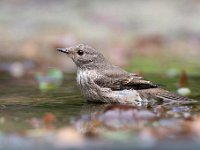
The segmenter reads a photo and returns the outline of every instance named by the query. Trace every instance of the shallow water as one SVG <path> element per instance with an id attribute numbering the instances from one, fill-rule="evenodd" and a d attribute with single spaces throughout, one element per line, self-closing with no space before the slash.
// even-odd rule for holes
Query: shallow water
<path id="1" fill-rule="evenodd" d="M 37 82 L 33 78 L 29 77 L 21 79 L 14 79 L 9 76 L 5 74 L 0 76 L 0 122 L 2 118 L 5 120 L 4 123 L 0 123 L 0 130 L 7 132 L 13 132 L 22 131 L 33 128 L 30 124 L 29 120 L 32 118 L 42 118 L 45 114 L 49 112 L 53 113 L 57 117 L 56 121 L 55 126 L 60 127 L 68 125 L 70 121 L 82 114 L 87 113 L 98 110 L 104 109 L 101 104 L 90 104 L 86 103 L 81 95 L 79 88 L 76 84 L 75 78 L 75 74 L 67 74 L 61 87 L 51 91 L 46 92 L 42 92 L 38 89 Z M 146 78 L 154 82 L 159 84 L 165 88 L 171 91 L 175 91 L 178 78 L 167 78 L 162 75 L 147 75 Z M 192 91 L 192 95 L 191 96 L 193 99 L 200 100 L 200 76 L 193 76 L 189 78 L 189 86 Z M 193 113 L 198 113 L 200 110 L 200 105 L 195 105 L 190 111 Z M 173 109 L 170 106 L 169 109 Z"/>
<path id="2" fill-rule="evenodd" d="M 1 81 L 0 90 L 0 117 L 4 117 L 6 121 L 4 124 L 0 124 L 0 131 L 22 131 L 31 128 L 30 123 L 27 121 L 31 118 L 38 117 L 42 117 L 46 113 L 51 112 L 57 117 L 56 126 L 59 127 L 65 126 L 69 124 L 70 119 L 79 116 L 85 112 L 90 112 L 89 109 L 96 108 L 102 109 L 100 104 L 89 104 L 85 102 L 80 92 L 79 88 L 76 84 L 75 75 L 71 74 L 67 74 L 61 87 L 49 92 L 41 92 L 37 87 L 37 83 L 32 79 L 27 78 L 23 79 L 13 79 L 6 75 L 0 77 L 0 83 Z M 147 78 L 152 81 L 159 84 L 165 88 L 171 91 L 175 91 L 178 78 L 167 78 L 163 76 L 159 75 L 147 75 Z M 200 99 L 200 91 L 199 93 L 200 85 L 200 76 L 194 76 L 189 78 L 189 86 L 192 91 L 191 97 L 194 99 Z M 199 112 L 200 108 L 200 105 L 193 107 L 193 112 Z"/>
<path id="3" fill-rule="evenodd" d="M 50 112 L 54 114 L 57 118 L 56 125 L 58 127 L 62 126 L 66 126 L 69 122 L 70 117 L 79 115 L 81 108 L 84 104 L 83 98 L 81 96 L 78 88 L 75 83 L 74 75 L 66 75 L 65 81 L 62 86 L 57 89 L 46 92 L 41 92 L 38 88 L 37 82 L 33 79 L 28 78 L 26 79 L 13 79 L 9 77 L 1 78 L 1 82 L 0 91 L 0 117 L 5 117 L 5 123 L 0 125 L 1 130 L 6 131 L 22 131 L 31 128 L 30 123 L 27 121 L 33 118 L 41 118 L 46 113 Z"/>

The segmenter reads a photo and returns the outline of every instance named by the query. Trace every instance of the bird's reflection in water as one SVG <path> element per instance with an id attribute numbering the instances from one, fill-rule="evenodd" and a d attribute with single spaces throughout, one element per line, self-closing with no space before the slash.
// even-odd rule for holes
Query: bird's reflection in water
<path id="1" fill-rule="evenodd" d="M 138 126 L 138 124 L 141 120 L 146 121 L 155 120 L 157 117 L 155 113 L 149 110 L 145 109 L 141 109 L 133 106 L 127 105 L 107 104 L 86 104 L 82 107 L 81 114 L 82 114 L 80 118 L 79 119 L 75 121 L 75 127 L 82 133 L 94 133 L 101 132 L 106 130 L 115 129 L 115 130 L 119 129 L 123 129 L 130 128 Z"/>
<path id="2" fill-rule="evenodd" d="M 191 110 L 193 109 L 193 105 L 174 105 L 173 107 L 169 104 L 170 105 L 164 104 L 166 105 L 157 105 L 150 107 L 137 107 L 129 105 L 109 104 L 98 104 L 86 103 L 88 104 L 84 104 L 80 112 L 80 116 L 74 123 L 75 127 L 82 133 L 87 134 L 95 134 L 105 132 L 111 130 L 125 130 L 129 129 L 138 131 L 139 130 L 144 127 L 153 125 L 153 123 L 157 123 L 158 124 L 164 120 L 165 120 L 165 124 L 167 122 L 171 124 L 179 124 L 180 120 L 181 119 L 185 119 L 186 116 L 190 115 Z"/>

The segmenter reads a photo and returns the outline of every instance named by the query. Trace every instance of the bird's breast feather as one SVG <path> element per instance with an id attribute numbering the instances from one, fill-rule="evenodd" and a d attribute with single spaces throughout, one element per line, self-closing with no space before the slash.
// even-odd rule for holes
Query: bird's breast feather
<path id="1" fill-rule="evenodd" d="M 92 70 L 78 70 L 77 73 L 77 82 L 78 84 L 84 86 L 82 85 L 88 84 L 93 80 L 98 77 L 97 76 L 97 75 L 96 71 Z"/>

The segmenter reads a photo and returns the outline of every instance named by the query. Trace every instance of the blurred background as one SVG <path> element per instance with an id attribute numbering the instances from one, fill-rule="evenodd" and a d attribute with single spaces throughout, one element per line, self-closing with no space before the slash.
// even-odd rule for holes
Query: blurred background
<path id="1" fill-rule="evenodd" d="M 191 74 L 198 74 L 200 69 L 200 1 L 198 0 L 147 0 L 122 0 L 124 1 L 104 0 L 100 1 L 96 0 L 42 0 L 0 0 L 0 71 L 12 71 L 13 68 L 14 76 L 19 77 L 31 70 L 42 70 L 47 68 L 56 67 L 65 72 L 75 72 L 75 66 L 71 60 L 56 51 L 56 47 L 67 47 L 76 44 L 84 43 L 92 46 L 103 53 L 109 60 L 115 64 L 123 67 L 130 71 L 139 72 L 156 72 L 156 73 L 169 71 L 170 72 L 184 70 Z"/>
<path id="2" fill-rule="evenodd" d="M 128 146 L 141 148 L 152 147 L 158 144 L 157 148 L 178 146 L 182 149 L 192 149 L 196 146 L 199 150 L 200 132 L 200 104 L 191 105 L 172 105 L 160 104 L 150 107 L 138 108 L 130 106 L 90 104 L 85 102 L 79 88 L 76 84 L 75 77 L 76 68 L 72 60 L 65 55 L 57 52 L 55 48 L 66 47 L 82 43 L 90 45 L 101 52 L 113 63 L 122 67 L 128 71 L 137 73 L 166 89 L 199 101 L 200 98 L 200 0 L 74 0 L 0 0 L 0 126 L 0 149 L 42 149 L 48 149 L 52 146 L 62 148 L 73 146 L 80 148 L 91 144 L 93 149 L 106 147 L 106 143 L 112 143 L 109 148 L 118 149 L 123 149 Z M 173 144 L 159 141 L 169 139 Z M 177 142 L 183 139 L 182 143 Z"/>

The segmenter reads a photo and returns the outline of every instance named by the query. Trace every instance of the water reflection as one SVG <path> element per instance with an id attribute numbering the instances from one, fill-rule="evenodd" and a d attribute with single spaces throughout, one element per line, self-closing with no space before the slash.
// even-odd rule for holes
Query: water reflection
<path id="1" fill-rule="evenodd" d="M 118 120 L 118 122 L 126 122 L 132 121 L 135 119 L 127 116 L 129 115 L 128 111 L 121 114 L 121 115 L 126 117 L 119 117 L 120 115 L 117 113 L 112 113 L 107 109 L 112 106 L 109 104 L 98 104 L 86 103 L 81 95 L 79 88 L 77 87 L 74 74 L 70 74 L 65 76 L 65 80 L 61 87 L 51 91 L 45 92 L 41 92 L 37 87 L 37 82 L 32 79 L 34 78 L 27 77 L 20 79 L 14 79 L 8 76 L 0 78 L 2 84 L 0 86 L 0 127 L 1 131 L 5 131 L 9 132 L 14 131 L 23 131 L 35 128 L 30 122 L 33 118 L 42 119 L 44 115 L 50 112 L 55 115 L 56 121 L 54 124 L 55 128 L 58 128 L 70 125 L 70 124 L 76 120 L 75 118 L 84 117 L 89 120 L 88 122 L 96 120 L 98 122 L 105 122 L 102 124 L 107 124 L 107 120 L 111 120 L 105 118 L 106 114 L 109 113 L 114 114 L 113 118 L 117 118 L 116 116 L 120 118 L 124 118 L 125 120 Z M 136 109 L 129 111 L 131 112 L 139 112 L 145 108 L 148 113 L 153 113 L 157 117 L 161 118 L 168 117 L 175 112 L 177 116 L 184 116 L 183 112 L 187 111 L 191 114 L 197 114 L 200 109 L 200 105 L 198 104 L 184 105 L 184 106 L 164 104 L 162 103 L 157 103 L 156 107 L 150 106 L 146 106 Z M 161 83 L 165 84 L 167 89 L 173 90 L 174 79 L 168 79 L 160 81 L 157 79 L 161 79 L 156 75 L 149 75 L 147 78 L 157 83 Z M 190 83 L 193 94 L 192 98 L 197 100 L 199 96 L 198 87 L 199 78 L 195 77 L 190 79 Z M 170 117 L 174 117 L 173 115 Z M 128 121 L 126 119 L 128 117 Z"/>

